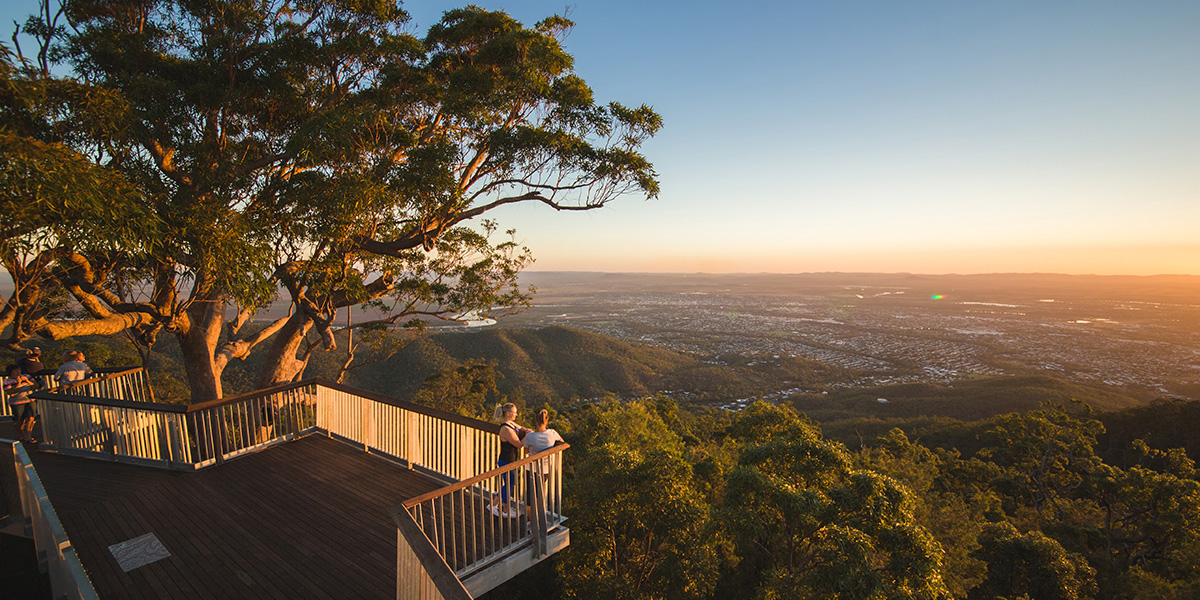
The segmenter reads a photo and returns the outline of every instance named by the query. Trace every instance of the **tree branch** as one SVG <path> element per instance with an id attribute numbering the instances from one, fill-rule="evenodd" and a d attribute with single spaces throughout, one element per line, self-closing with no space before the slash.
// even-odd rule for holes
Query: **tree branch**
<path id="1" fill-rule="evenodd" d="M 38 334 L 53 340 L 85 335 L 114 335 L 131 328 L 152 324 L 154 320 L 150 314 L 140 312 L 112 314 L 101 319 L 70 321 L 58 321 L 46 322 L 35 331 Z"/>

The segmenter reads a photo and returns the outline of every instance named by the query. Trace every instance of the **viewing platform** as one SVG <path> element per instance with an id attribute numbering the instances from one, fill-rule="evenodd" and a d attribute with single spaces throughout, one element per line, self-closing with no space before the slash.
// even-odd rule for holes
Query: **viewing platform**
<path id="1" fill-rule="evenodd" d="M 71 386 L 37 393 L 40 443 L 35 450 L 15 442 L 0 443 L 0 481 L 8 514 L 0 523 L 4 533 L 35 539 L 43 572 L 49 572 L 55 598 L 475 598 L 568 545 L 569 536 L 562 510 L 561 445 L 497 469 L 498 438 L 496 425 L 316 379 L 190 407 L 154 403 L 142 370 L 128 368 Z M 491 510 L 506 485 L 516 516 L 497 516 Z M 0 425 L 0 437 L 16 435 L 11 422 Z"/>

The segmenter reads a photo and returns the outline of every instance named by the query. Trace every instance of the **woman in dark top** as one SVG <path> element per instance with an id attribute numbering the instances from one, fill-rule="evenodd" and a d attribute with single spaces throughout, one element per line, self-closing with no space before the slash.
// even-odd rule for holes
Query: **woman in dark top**
<path id="1" fill-rule="evenodd" d="M 519 459 L 523 444 L 522 439 L 529 430 L 515 423 L 518 408 L 512 403 L 497 405 L 493 415 L 495 420 L 501 422 L 499 430 L 500 444 L 500 452 L 497 465 L 502 467 Z M 490 511 L 496 516 L 516 517 L 518 513 L 515 508 L 508 505 L 509 488 L 515 488 L 516 474 L 515 470 L 508 472 L 501 476 L 501 505 L 497 505 L 494 500 Z"/>

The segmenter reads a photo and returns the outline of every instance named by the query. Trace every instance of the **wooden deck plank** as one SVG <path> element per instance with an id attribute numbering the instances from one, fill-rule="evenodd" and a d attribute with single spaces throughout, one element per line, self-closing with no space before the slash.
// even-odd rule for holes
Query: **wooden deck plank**
<path id="1" fill-rule="evenodd" d="M 286 479 L 282 480 L 274 474 L 271 468 L 248 474 L 256 477 L 252 490 L 247 491 L 241 486 L 233 486 L 224 490 L 193 494 L 193 498 L 220 498 L 227 507 L 213 523 L 218 531 L 226 531 L 224 538 L 248 540 L 248 547 L 236 549 L 229 548 L 221 562 L 230 563 L 230 558 L 239 555 L 248 556 L 259 565 L 258 572 L 268 580 L 292 590 L 293 597 L 333 597 L 319 592 L 320 579 L 315 580 L 305 575 L 309 571 L 321 573 L 310 568 L 296 569 L 297 564 L 304 565 L 312 552 L 303 552 L 307 549 L 321 550 L 307 536 L 306 524 L 297 521 L 295 515 L 277 501 L 292 498 L 301 498 L 304 490 L 294 489 Z M 280 518 L 280 527 L 261 529 L 255 526 L 260 523 L 259 513 L 271 513 Z M 242 578 L 257 582 L 238 561 L 222 566 Z M 229 468 L 228 476 L 240 477 L 246 474 L 238 473 L 251 463 L 234 461 L 217 468 Z M 290 580 L 281 580 L 276 575 L 283 570 L 292 576 Z M 193 506 L 188 514 L 200 514 L 203 510 L 203 506 Z M 283 548 L 287 549 L 286 556 L 280 556 Z M 263 489 L 273 492 L 264 496 Z"/>
<path id="2" fill-rule="evenodd" d="M 199 526 L 199 522 L 194 521 L 193 512 L 186 506 L 179 506 L 177 494 L 169 494 L 167 489 L 160 487 L 147 489 L 139 492 L 148 511 L 156 511 L 164 507 L 176 507 L 169 517 L 174 521 L 161 540 L 172 556 L 161 563 L 163 569 L 172 569 L 191 584 L 196 596 L 202 595 L 216 599 L 224 597 L 231 592 L 223 580 L 208 582 L 200 581 L 195 574 L 199 572 L 213 572 L 229 568 L 214 558 L 229 554 L 229 550 L 221 536 L 213 534 L 211 529 Z"/>
<path id="3" fill-rule="evenodd" d="M 319 588 L 318 583 L 304 573 L 320 574 L 319 582 L 329 588 L 336 589 L 346 585 L 344 573 L 339 573 L 331 562 L 335 557 L 324 556 L 329 554 L 327 546 L 307 535 L 314 527 L 313 519 L 300 515 L 294 506 L 288 506 L 262 498 L 257 493 L 248 493 L 240 498 L 230 498 L 240 505 L 247 504 L 260 506 L 262 510 L 272 512 L 283 517 L 278 528 L 249 531 L 244 525 L 256 518 L 250 514 L 242 515 L 237 521 L 228 525 L 246 532 L 255 542 L 255 556 L 257 560 L 275 563 L 286 562 L 302 589 L 311 590 Z M 274 480 L 269 482 L 278 494 L 274 498 L 302 498 L 303 490 L 295 489 L 291 482 Z M 288 547 L 288 559 L 282 562 L 275 549 Z M 299 566 L 303 570 L 295 571 L 293 566 Z M 304 504 L 304 500 L 297 500 L 295 504 Z"/>
<path id="4" fill-rule="evenodd" d="M 168 559 L 129 571 L 126 575 L 130 577 L 133 583 L 130 587 L 145 598 L 160 597 L 158 598 L 183 597 L 178 584 L 174 584 L 165 576 L 166 565 L 171 564 Z M 106 518 L 124 532 L 130 532 L 128 539 L 155 532 L 155 527 L 145 521 L 144 507 L 135 501 L 134 497 L 112 499 L 105 503 Z"/>
<path id="5" fill-rule="evenodd" d="M 315 478 L 331 488 L 344 491 L 341 496 L 307 497 L 300 488 L 302 482 L 282 477 L 271 482 L 269 487 L 280 492 L 272 499 L 245 498 L 246 502 L 267 502 L 264 510 L 275 510 L 288 515 L 283 529 L 260 532 L 262 539 L 277 539 L 281 544 L 291 540 L 304 540 L 311 556 L 326 555 L 314 567 L 327 571 L 327 577 L 334 582 L 349 585 L 362 578 L 371 578 L 376 575 L 358 554 L 365 548 L 373 548 L 385 545 L 393 557 L 389 562 L 394 572 L 395 529 L 389 520 L 374 520 L 377 527 L 362 527 L 360 536 L 351 540 L 344 536 L 318 540 L 303 537 L 303 531 L 310 529 L 335 530 L 345 526 L 338 513 L 345 513 L 338 503 L 359 504 L 354 494 L 356 487 L 329 476 Z M 321 472 L 327 473 L 332 469 L 339 473 L 352 472 L 349 465 L 335 457 Z M 282 499 L 291 497 L 304 498 L 305 502 L 285 503 L 272 502 L 275 498 Z M 389 539 L 383 539 L 375 529 L 391 531 Z"/>
<path id="6" fill-rule="evenodd" d="M 113 524 L 102 518 L 97 518 L 90 514 L 81 514 L 77 520 L 77 526 L 84 528 L 97 534 L 80 540 L 72 540 L 72 544 L 80 555 L 87 554 L 91 556 L 102 556 L 102 549 L 93 547 L 97 545 L 97 539 L 114 538 L 119 536 L 119 532 L 115 531 Z M 114 590 L 119 596 L 128 596 L 129 592 L 125 590 L 125 582 L 116 577 L 114 569 L 86 568 L 94 586 L 98 589 Z"/>
<path id="7" fill-rule="evenodd" d="M 395 591 L 396 530 L 387 512 L 392 505 L 441 487 L 442 483 L 340 442 L 316 434 L 197 472 L 170 471 L 33 451 L 32 455 L 40 477 L 100 596 L 104 599 L 178 597 L 205 599 L 230 598 L 389 598 Z M 163 543 L 172 557 L 123 573 L 107 546 L 153 532 Z"/>

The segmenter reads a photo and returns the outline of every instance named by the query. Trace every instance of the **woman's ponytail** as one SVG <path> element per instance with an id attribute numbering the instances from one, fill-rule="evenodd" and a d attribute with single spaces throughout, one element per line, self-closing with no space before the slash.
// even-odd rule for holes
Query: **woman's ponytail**
<path id="1" fill-rule="evenodd" d="M 516 405 L 510 402 L 496 405 L 493 416 L 494 421 L 502 423 L 507 421 L 506 416 L 510 411 L 516 412 Z"/>

